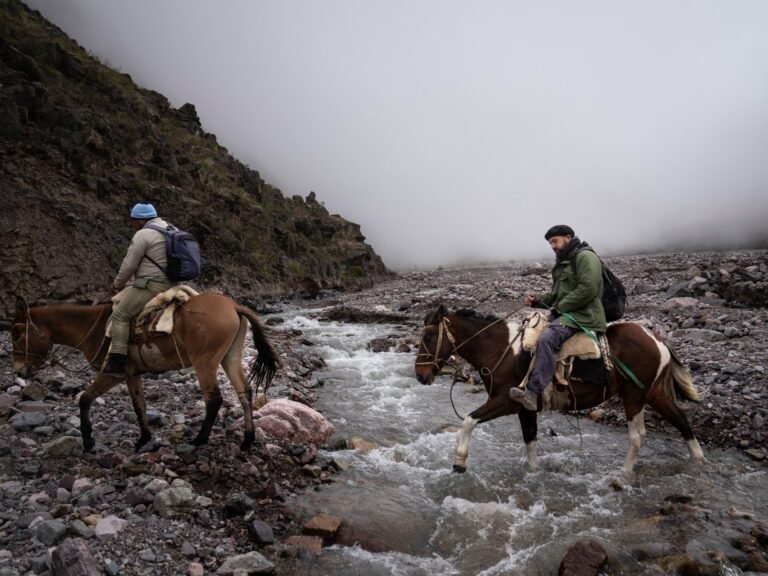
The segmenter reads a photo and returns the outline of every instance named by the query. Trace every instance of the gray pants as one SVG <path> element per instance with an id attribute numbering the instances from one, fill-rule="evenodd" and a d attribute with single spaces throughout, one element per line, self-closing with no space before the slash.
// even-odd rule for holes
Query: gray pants
<path id="1" fill-rule="evenodd" d="M 540 336 L 537 343 L 534 364 L 527 385 L 527 389 L 539 394 L 552 382 L 556 367 L 558 353 L 567 339 L 579 330 L 577 329 L 562 325 L 559 318 L 550 323 Z"/>
<path id="2" fill-rule="evenodd" d="M 132 321 L 142 310 L 147 303 L 158 294 L 171 287 L 170 283 L 159 281 L 151 280 L 146 283 L 146 288 L 131 287 L 126 290 L 121 299 L 113 308 L 112 315 L 112 336 L 111 353 L 127 355 L 127 347 L 130 331 L 130 325 Z"/>

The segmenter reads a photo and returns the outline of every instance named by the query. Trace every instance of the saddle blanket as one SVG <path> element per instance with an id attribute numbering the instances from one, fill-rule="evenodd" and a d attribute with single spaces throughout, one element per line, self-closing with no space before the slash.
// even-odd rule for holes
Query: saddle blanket
<path id="1" fill-rule="evenodd" d="M 141 313 L 137 316 L 132 325 L 132 336 L 143 335 L 153 332 L 172 333 L 173 329 L 173 317 L 176 308 L 186 302 L 192 297 L 199 294 L 195 289 L 185 285 L 180 285 L 171 288 L 157 295 L 145 305 Z M 114 304 L 118 303 L 122 297 L 123 291 L 111 298 Z M 107 325 L 106 336 L 111 338 L 111 317 Z"/>
<path id="2" fill-rule="evenodd" d="M 566 340 L 558 354 L 556 370 L 553 383 L 544 391 L 544 400 L 546 405 L 555 391 L 555 385 L 568 386 L 573 370 L 575 360 L 598 360 L 602 358 L 606 370 L 610 370 L 611 366 L 608 360 L 608 344 L 604 334 L 596 335 L 600 344 L 583 331 L 579 331 Z M 534 354 L 538 338 L 549 323 L 544 314 L 535 312 L 526 319 L 522 340 L 522 349 L 531 354 Z M 527 383 L 528 373 L 520 385 L 523 388 Z"/>

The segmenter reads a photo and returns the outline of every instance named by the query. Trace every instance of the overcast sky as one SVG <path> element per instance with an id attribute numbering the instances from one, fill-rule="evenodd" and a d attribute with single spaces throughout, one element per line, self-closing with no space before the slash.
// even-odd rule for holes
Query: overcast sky
<path id="1" fill-rule="evenodd" d="M 662 242 L 717 240 L 722 246 L 759 235 L 768 238 L 768 2 L 761 0 L 563 0 L 559 1 L 381 0 L 26 0 L 101 60 L 130 75 L 140 85 L 165 94 L 176 108 L 189 101 L 195 105 L 205 130 L 287 196 L 314 191 L 329 211 L 361 225 L 368 241 L 393 269 L 519 258 L 552 258 L 542 234 L 553 224 L 568 223 L 602 254 L 619 253 Z"/>

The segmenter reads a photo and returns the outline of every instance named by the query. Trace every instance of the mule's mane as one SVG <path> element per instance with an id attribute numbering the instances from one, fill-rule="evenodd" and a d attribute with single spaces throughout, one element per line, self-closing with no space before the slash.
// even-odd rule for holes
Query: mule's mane
<path id="1" fill-rule="evenodd" d="M 56 301 L 35 303 L 29 305 L 30 308 L 53 307 L 78 307 L 97 306 L 89 301 L 83 300 L 81 301 L 68 301 L 64 302 Z M 106 304 L 110 302 L 103 302 L 99 304 Z"/>

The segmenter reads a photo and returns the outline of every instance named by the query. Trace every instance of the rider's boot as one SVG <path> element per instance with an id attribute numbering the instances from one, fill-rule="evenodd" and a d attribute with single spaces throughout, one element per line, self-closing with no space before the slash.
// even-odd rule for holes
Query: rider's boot
<path id="1" fill-rule="evenodd" d="M 530 411 L 538 411 L 538 398 L 536 393 L 528 389 L 525 389 L 514 386 L 510 390 L 509 395 L 510 399 L 521 404 L 522 407 Z"/>
<path id="2" fill-rule="evenodd" d="M 104 374 L 112 376 L 121 376 L 125 375 L 126 358 L 127 359 L 125 354 L 110 353 L 109 355 L 107 364 L 103 370 Z"/>

